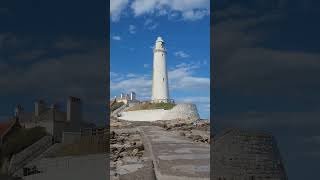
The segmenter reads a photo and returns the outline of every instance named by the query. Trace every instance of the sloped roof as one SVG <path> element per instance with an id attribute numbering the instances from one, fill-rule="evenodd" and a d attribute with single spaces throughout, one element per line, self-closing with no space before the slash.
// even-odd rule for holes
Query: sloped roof
<path id="1" fill-rule="evenodd" d="M 2 122 L 0 122 L 0 135 L 1 137 L 4 136 L 15 123 L 16 121 L 16 119 L 9 119 L 9 120 Z"/>

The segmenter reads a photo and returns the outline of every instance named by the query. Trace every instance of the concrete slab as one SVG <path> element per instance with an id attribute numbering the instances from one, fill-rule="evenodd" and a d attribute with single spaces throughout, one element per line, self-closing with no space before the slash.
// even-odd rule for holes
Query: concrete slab
<path id="1" fill-rule="evenodd" d="M 148 148 L 151 155 L 151 159 L 153 160 L 154 168 L 157 180 L 177 180 L 181 179 L 186 180 L 190 179 L 197 180 L 210 180 L 210 146 L 207 144 L 197 143 L 183 136 L 178 135 L 178 133 L 167 131 L 160 127 L 154 126 L 144 126 L 139 128 L 141 132 L 145 146 L 145 148 Z"/>
<path id="2" fill-rule="evenodd" d="M 107 171 L 107 154 L 94 154 L 96 155 L 79 156 L 75 156 L 52 158 L 44 158 L 40 160 L 35 164 L 39 169 L 43 171 L 42 173 L 32 175 L 23 177 L 24 180 L 65 180 L 69 180 L 73 179 L 80 180 L 97 180 L 106 179 L 109 173 Z"/>

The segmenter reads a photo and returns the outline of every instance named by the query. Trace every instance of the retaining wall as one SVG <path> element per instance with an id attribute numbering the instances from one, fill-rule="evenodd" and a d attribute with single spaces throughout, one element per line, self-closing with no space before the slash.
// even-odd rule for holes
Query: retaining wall
<path id="1" fill-rule="evenodd" d="M 275 139 L 270 135 L 263 133 L 237 129 L 231 129 L 216 137 L 211 149 L 212 155 L 212 175 L 211 179 L 216 180 L 224 179 L 241 180 L 287 180 L 287 177 Z"/>
<path id="2" fill-rule="evenodd" d="M 148 110 L 130 111 L 121 113 L 121 117 L 119 117 L 119 119 L 131 121 L 150 121 L 165 120 L 186 119 L 195 120 L 200 119 L 197 109 L 195 104 L 191 104 L 188 103 L 184 104 L 178 104 L 171 109 L 169 110 L 160 109 Z"/>

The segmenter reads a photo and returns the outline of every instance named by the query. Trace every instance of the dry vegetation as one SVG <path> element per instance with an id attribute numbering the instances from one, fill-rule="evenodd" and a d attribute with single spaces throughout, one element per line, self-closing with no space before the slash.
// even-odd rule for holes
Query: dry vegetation
<path id="1" fill-rule="evenodd" d="M 159 109 L 163 109 L 167 110 L 171 109 L 176 105 L 172 103 L 152 103 L 148 102 L 146 103 L 138 104 L 134 106 L 129 108 L 129 109 L 126 110 L 129 111 L 133 111 L 142 110 Z"/>

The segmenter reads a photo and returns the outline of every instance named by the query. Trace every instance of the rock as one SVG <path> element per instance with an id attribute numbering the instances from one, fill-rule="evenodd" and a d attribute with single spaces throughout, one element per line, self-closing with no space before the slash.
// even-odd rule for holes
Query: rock
<path id="1" fill-rule="evenodd" d="M 118 152 L 119 150 L 119 154 L 120 153 L 125 151 L 126 150 L 125 147 L 120 147 L 122 148 L 119 148 Z"/>
<path id="2" fill-rule="evenodd" d="M 122 152 L 118 154 L 122 157 L 125 157 L 129 154 L 126 152 Z"/>
<path id="3" fill-rule="evenodd" d="M 132 156 L 136 156 L 139 151 L 138 149 L 134 149 L 131 154 Z"/>
<path id="4" fill-rule="evenodd" d="M 183 132 L 179 132 L 180 137 L 181 136 L 185 136 L 186 134 Z"/>
<path id="5" fill-rule="evenodd" d="M 138 143 L 135 147 L 140 151 L 144 150 L 144 146 L 143 143 L 139 142 L 141 143 Z"/>
<path id="6" fill-rule="evenodd" d="M 117 166 L 122 166 L 123 165 L 123 161 L 121 160 L 117 160 L 116 163 Z"/>
<path id="7" fill-rule="evenodd" d="M 203 139 L 202 136 L 198 135 L 190 135 L 190 138 L 192 138 L 192 140 L 197 141 L 199 141 Z"/>

